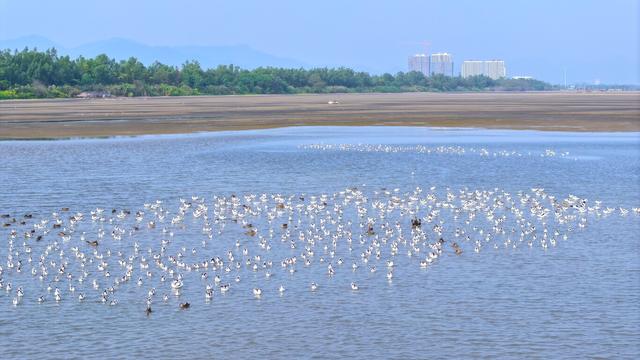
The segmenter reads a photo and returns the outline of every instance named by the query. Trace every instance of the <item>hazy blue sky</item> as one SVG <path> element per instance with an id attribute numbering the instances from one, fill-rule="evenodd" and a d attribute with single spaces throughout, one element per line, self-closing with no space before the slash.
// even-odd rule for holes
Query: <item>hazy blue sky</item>
<path id="1" fill-rule="evenodd" d="M 103 1 L 73 0 L 66 1 L 0 0 L 0 40 L 32 35 L 41 35 L 68 47 L 115 37 L 125 38 L 152 45 L 220 45 L 243 44 L 274 55 L 296 59 L 311 65 L 343 65 L 375 72 L 406 70 L 407 55 L 422 51 L 419 41 L 430 40 L 433 52 L 452 52 L 457 69 L 462 60 L 499 58 L 507 61 L 508 75 L 530 75 L 556 83 L 561 83 L 565 66 L 569 82 L 592 82 L 597 79 L 607 83 L 638 83 L 639 1 L 633 0 L 572 1 L 548 0 L 514 1 L 372 1 L 301 1 L 239 1 L 162 1 L 107 0 Z"/>

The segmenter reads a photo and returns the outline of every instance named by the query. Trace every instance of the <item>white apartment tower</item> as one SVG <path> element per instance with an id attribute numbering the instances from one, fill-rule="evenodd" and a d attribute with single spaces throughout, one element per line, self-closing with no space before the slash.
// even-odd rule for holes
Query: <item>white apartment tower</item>
<path id="1" fill-rule="evenodd" d="M 431 54 L 430 59 L 430 70 L 432 75 L 441 74 L 447 76 L 453 76 L 453 59 L 451 54 L 447 53 L 434 53 L 436 54 Z"/>
<path id="2" fill-rule="evenodd" d="M 429 57 L 424 54 L 415 54 L 417 55 L 410 56 L 408 60 L 408 71 L 415 71 L 423 73 L 425 76 L 429 76 L 430 71 L 429 66 Z"/>
<path id="3" fill-rule="evenodd" d="M 485 75 L 486 71 L 485 70 L 485 62 L 478 60 L 471 60 L 469 61 L 465 61 L 462 63 L 461 74 L 463 78 L 474 76 Z"/>
<path id="4" fill-rule="evenodd" d="M 504 61 L 500 60 L 491 60 L 485 61 L 486 71 L 486 75 L 492 79 L 496 79 L 506 77 L 506 69 Z"/>
<path id="5" fill-rule="evenodd" d="M 473 76 L 483 75 L 495 80 L 506 76 L 506 69 L 504 61 L 500 60 L 489 60 L 485 61 L 479 60 L 473 60 L 469 61 L 464 61 L 462 65 L 461 74 L 464 78 L 468 77 Z"/>

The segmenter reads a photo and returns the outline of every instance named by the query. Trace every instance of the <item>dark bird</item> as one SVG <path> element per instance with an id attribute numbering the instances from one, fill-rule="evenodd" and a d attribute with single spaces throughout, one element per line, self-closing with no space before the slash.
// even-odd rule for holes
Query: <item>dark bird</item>
<path id="1" fill-rule="evenodd" d="M 373 225 L 369 224 L 368 226 L 367 235 L 375 235 L 375 231 L 374 230 Z"/>
<path id="2" fill-rule="evenodd" d="M 463 251 L 462 250 L 459 245 L 455 242 L 454 243 L 453 241 L 452 246 L 454 250 L 456 255 L 461 255 Z"/>

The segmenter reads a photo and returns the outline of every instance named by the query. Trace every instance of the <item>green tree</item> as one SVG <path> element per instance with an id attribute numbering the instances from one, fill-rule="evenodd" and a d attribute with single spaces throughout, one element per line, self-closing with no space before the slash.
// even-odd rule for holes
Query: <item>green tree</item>
<path id="1" fill-rule="evenodd" d="M 121 82 L 132 83 L 135 81 L 145 82 L 147 78 L 147 72 L 145 66 L 134 57 L 130 57 L 128 60 L 120 62 L 119 67 L 119 71 L 118 78 Z"/>
<path id="2" fill-rule="evenodd" d="M 196 89 L 200 87 L 202 83 L 203 77 L 203 72 L 198 61 L 188 61 L 182 66 L 181 73 L 181 80 L 182 84 L 190 87 L 191 88 Z"/>

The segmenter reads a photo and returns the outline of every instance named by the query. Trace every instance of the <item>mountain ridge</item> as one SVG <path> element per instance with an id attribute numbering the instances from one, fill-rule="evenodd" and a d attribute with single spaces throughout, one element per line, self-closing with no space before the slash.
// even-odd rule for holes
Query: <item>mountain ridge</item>
<path id="1" fill-rule="evenodd" d="M 221 45 L 217 46 L 197 45 L 175 46 L 159 46 L 149 45 L 122 38 L 111 38 L 88 43 L 73 47 L 65 47 L 45 37 L 37 35 L 32 35 L 13 39 L 0 40 L 0 50 L 21 50 L 26 47 L 35 48 L 42 51 L 54 47 L 60 55 L 68 55 L 75 58 L 80 56 L 89 57 L 94 57 L 100 54 L 105 54 L 117 60 L 125 60 L 133 56 L 146 65 L 149 65 L 156 61 L 173 66 L 179 66 L 188 61 L 198 61 L 203 68 L 214 68 L 220 65 L 227 65 L 231 64 L 248 69 L 270 66 L 274 67 L 303 68 L 310 67 L 306 64 L 297 60 L 274 55 L 254 49 L 247 45 Z"/>

